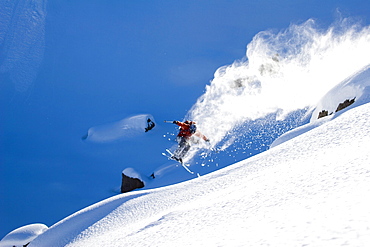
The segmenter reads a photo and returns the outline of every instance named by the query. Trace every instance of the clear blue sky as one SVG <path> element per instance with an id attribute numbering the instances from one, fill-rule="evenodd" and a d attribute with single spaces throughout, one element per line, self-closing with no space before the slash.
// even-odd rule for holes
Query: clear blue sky
<path id="1" fill-rule="evenodd" d="M 329 1 L 317 0 L 296 0 L 276 1 L 272 0 L 152 1 L 139 0 L 135 1 L 115 0 L 106 1 L 84 0 L 54 0 L 47 2 L 46 8 L 44 57 L 40 65 L 34 69 L 37 75 L 25 92 L 15 91 L 11 73 L 0 71 L 0 112 L 1 116 L 0 177 L 0 219 L 10 224 L 0 226 L 0 237 L 16 227 L 35 222 L 42 222 L 50 225 L 79 209 L 108 196 L 89 190 L 88 185 L 98 179 L 110 179 L 116 174 L 119 183 L 119 172 L 126 164 L 152 161 L 151 155 L 160 152 L 162 145 L 144 157 L 140 154 L 131 155 L 140 144 L 136 143 L 125 150 L 113 146 L 92 148 L 82 144 L 80 138 L 89 127 L 121 119 L 133 114 L 152 113 L 158 122 L 166 119 L 182 119 L 212 78 L 216 69 L 244 57 L 246 46 L 258 32 L 268 29 L 279 30 L 288 27 L 290 23 L 298 23 L 314 17 L 324 28 L 340 16 L 360 18 L 366 26 L 370 17 L 370 1 L 356 0 Z M 0 15 L 0 67 L 6 59 L 5 55 L 12 49 L 32 48 L 32 43 L 12 45 L 10 34 L 29 29 L 30 23 L 5 26 Z M 13 16 L 10 22 L 15 23 L 20 17 L 25 0 L 18 0 L 19 4 L 11 9 L 4 8 L 8 3 L 0 2 L 0 12 Z M 71 195 L 70 188 L 66 183 L 71 183 L 82 188 Z M 173 129 L 159 126 L 159 135 Z M 62 201 L 77 201 L 72 205 Z M 152 162 L 160 162 L 158 157 Z"/>

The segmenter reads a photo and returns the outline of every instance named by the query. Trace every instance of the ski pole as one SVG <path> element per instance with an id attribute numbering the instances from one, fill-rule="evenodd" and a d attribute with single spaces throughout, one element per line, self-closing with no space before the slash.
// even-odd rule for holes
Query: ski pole
<path id="1" fill-rule="evenodd" d="M 173 123 L 175 121 L 172 121 L 164 120 L 165 123 Z"/>

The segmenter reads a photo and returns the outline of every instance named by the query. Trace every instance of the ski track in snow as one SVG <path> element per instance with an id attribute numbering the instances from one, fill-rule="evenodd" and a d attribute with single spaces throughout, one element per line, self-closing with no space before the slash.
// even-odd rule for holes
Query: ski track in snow
<path id="1" fill-rule="evenodd" d="M 244 246 L 247 242 L 249 246 L 338 246 L 342 245 L 363 246 L 370 241 L 370 201 L 365 199 L 370 191 L 370 156 L 367 146 L 370 140 L 370 103 L 345 112 L 336 119 L 261 154 L 205 176 L 179 184 L 157 189 L 120 195 L 94 205 L 55 225 L 33 242 L 29 246 L 127 246 Z M 82 223 L 83 215 L 88 213 L 92 216 L 106 214 L 105 218 L 96 217 L 96 222 Z M 76 232 L 72 235 L 63 231 L 77 223 L 81 224 L 80 233 Z"/>

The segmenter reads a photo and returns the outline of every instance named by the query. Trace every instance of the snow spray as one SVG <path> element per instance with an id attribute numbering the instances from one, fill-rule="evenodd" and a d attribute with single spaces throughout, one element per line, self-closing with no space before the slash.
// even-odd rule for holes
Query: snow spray
<path id="1" fill-rule="evenodd" d="M 361 25 L 349 19 L 342 19 L 334 23 L 326 29 L 322 29 L 317 26 L 314 20 L 310 19 L 302 24 L 292 24 L 286 29 L 276 32 L 269 30 L 258 33 L 247 46 L 246 57 L 239 60 L 230 65 L 219 68 L 214 74 L 214 78 L 206 88 L 205 93 L 199 98 L 186 117 L 197 122 L 203 133 L 211 139 L 212 146 L 222 150 L 233 145 L 233 152 L 240 148 L 246 156 L 253 153 L 248 151 L 252 147 L 247 143 L 252 143 L 258 140 L 266 139 L 257 145 L 267 146 L 279 135 L 304 123 L 304 117 L 310 110 L 331 88 L 370 63 L 370 27 Z M 237 141 L 242 142 L 243 147 L 235 147 Z M 240 137 L 250 136 L 247 140 Z"/>

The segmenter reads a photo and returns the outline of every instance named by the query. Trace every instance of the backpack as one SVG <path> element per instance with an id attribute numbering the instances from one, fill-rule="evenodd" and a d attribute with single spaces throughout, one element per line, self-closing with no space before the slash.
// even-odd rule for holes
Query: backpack
<path id="1" fill-rule="evenodd" d="M 197 128 L 195 124 L 190 124 L 189 129 L 190 133 L 193 134 L 196 132 Z"/>

